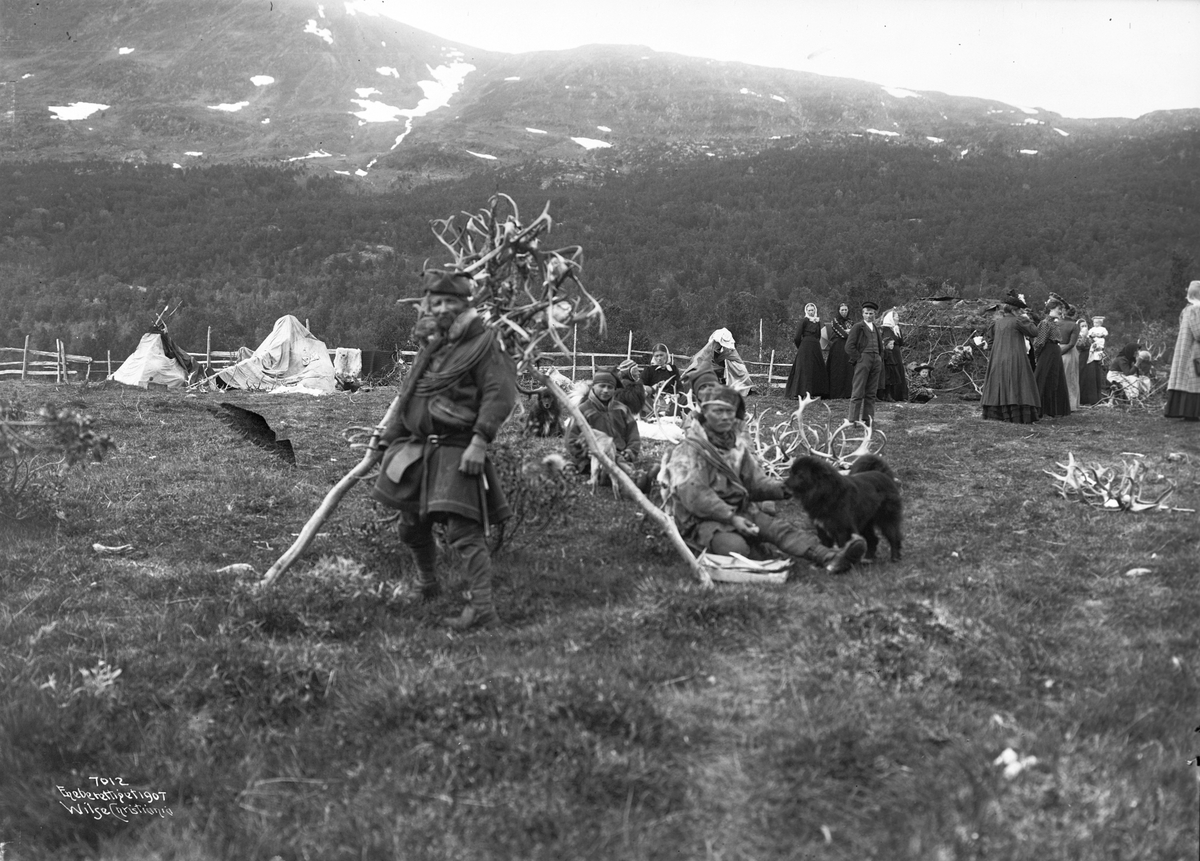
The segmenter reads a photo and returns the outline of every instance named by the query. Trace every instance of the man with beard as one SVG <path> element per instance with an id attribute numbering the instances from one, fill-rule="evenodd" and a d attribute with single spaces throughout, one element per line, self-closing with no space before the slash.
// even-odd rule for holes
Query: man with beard
<path id="1" fill-rule="evenodd" d="M 462 555 L 468 574 L 471 601 L 459 616 L 445 619 L 444 624 L 459 631 L 495 626 L 500 622 L 493 604 L 491 563 L 486 534 L 489 527 L 512 514 L 486 450 L 517 401 L 515 364 L 470 304 L 472 279 L 461 273 L 429 273 L 416 332 L 422 343 L 400 398 L 408 397 L 399 417 L 381 436 L 387 447 L 373 495 L 376 500 L 401 511 L 400 534 L 415 556 L 423 600 L 434 600 L 442 591 L 435 572 L 437 549 L 432 529 L 434 522 L 444 522 L 446 541 Z"/>
<path id="2" fill-rule="evenodd" d="M 786 499 L 790 494 L 782 481 L 768 477 L 738 432 L 736 413 L 741 396 L 733 389 L 722 385 L 706 393 L 698 420 L 690 426 L 683 441 L 671 453 L 665 466 L 669 500 L 681 535 L 691 546 L 725 556 L 734 553 L 753 558 L 761 553 L 763 543 L 773 545 L 791 556 L 812 562 L 835 574 L 847 572 L 865 555 L 866 541 L 856 534 L 842 549 L 824 547 L 795 524 L 769 514 L 758 505 L 760 501 Z"/>

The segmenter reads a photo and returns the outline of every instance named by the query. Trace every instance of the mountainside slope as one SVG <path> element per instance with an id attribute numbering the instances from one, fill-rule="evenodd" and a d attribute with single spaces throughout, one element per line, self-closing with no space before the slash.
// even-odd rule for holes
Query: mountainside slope
<path id="1" fill-rule="evenodd" d="M 210 0 L 204 4 L 149 0 L 47 0 L 37 3 L 0 0 L 4 49 L 0 58 L 0 153 L 5 158 L 102 158 L 176 163 L 307 160 L 314 169 L 361 177 L 395 170 L 410 176 L 452 176 L 540 159 L 605 172 L 656 163 L 751 154 L 767 148 L 843 144 L 854 136 L 942 149 L 956 157 L 984 150 L 1031 156 L 1110 136 L 1140 136 L 1200 125 L 1200 111 L 1159 112 L 1138 120 L 1075 120 L 1035 107 L 1017 107 L 990 100 L 884 87 L 861 81 L 667 54 L 636 46 L 590 46 L 568 51 L 502 54 L 459 45 L 347 4 L 326 6 L 305 0 Z"/>

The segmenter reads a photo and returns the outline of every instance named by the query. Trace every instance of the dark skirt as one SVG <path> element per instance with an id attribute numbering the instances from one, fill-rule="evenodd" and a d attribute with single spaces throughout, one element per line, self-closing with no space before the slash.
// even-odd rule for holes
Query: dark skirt
<path id="1" fill-rule="evenodd" d="M 1048 417 L 1066 416 L 1070 414 L 1069 394 L 1066 387 L 1064 367 L 1061 358 L 1061 351 L 1058 342 L 1049 339 L 1038 355 L 1034 375 L 1041 399 L 1042 415 Z"/>
<path id="2" fill-rule="evenodd" d="M 996 420 L 1022 424 L 1031 424 L 1037 421 L 1040 416 L 1040 411 L 1038 407 L 1021 404 L 1014 405 L 990 406 L 983 406 L 983 419 L 988 420 Z"/>
<path id="3" fill-rule="evenodd" d="M 1101 362 L 1082 362 L 1079 369 L 1080 377 L 1080 405 L 1094 405 L 1100 401 L 1104 388 L 1104 374 Z"/>
<path id="4" fill-rule="evenodd" d="M 802 340 L 790 373 L 785 393 L 787 398 L 796 398 L 807 394 L 816 397 L 827 397 L 829 390 L 825 363 L 821 353 L 819 336 L 807 335 Z"/>
<path id="5" fill-rule="evenodd" d="M 1195 420 L 1200 419 L 1200 393 L 1186 392 L 1172 389 L 1167 391 L 1167 398 L 1164 416 L 1170 418 L 1183 418 L 1189 420 Z"/>
<path id="6" fill-rule="evenodd" d="M 850 364 L 845 349 L 846 339 L 842 338 L 831 339 L 829 352 L 826 364 L 829 386 L 829 398 L 834 399 L 850 399 L 852 392 L 853 368 Z"/>

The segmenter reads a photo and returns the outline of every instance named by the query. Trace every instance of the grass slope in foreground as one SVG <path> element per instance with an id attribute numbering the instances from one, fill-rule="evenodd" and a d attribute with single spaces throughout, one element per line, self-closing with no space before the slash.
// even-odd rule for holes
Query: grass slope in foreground
<path id="1" fill-rule="evenodd" d="M 1195 426 L 1162 420 L 1156 412 L 1096 408 L 1027 428 L 980 421 L 977 404 L 881 405 L 878 417 L 907 502 L 906 558 L 835 579 L 808 569 L 783 588 L 725 586 L 702 593 L 632 505 L 579 489 L 515 538 L 496 561 L 501 630 L 462 637 L 434 626 L 459 605 L 462 576 L 452 566 L 447 596 L 430 607 L 416 601 L 405 556 L 361 487 L 351 492 L 308 554 L 268 595 L 250 594 L 254 576 L 216 570 L 243 561 L 261 573 L 279 556 L 327 490 L 357 459 L 340 439 L 342 427 L 375 423 L 393 391 L 323 397 L 219 396 L 261 412 L 297 449 L 295 468 L 237 437 L 206 408 L 219 399 L 117 388 L 4 384 L 0 397 L 78 402 L 121 447 L 102 463 L 67 475 L 47 523 L 0 526 L 0 834 L 10 859 L 693 859 L 1194 858 L 1197 850 L 1197 647 L 1197 514 L 1114 514 L 1056 498 L 1044 470 L 1067 457 L 1113 465 L 1139 451 L 1151 475 L 1176 482 L 1175 505 L 1200 509 L 1200 441 Z M 164 797 L 126 822 L 69 811 L 62 790 L 94 789 L 90 777 L 113 777 Z M 994 760 L 1009 747 L 1020 757 L 1011 777 Z M 134 546 L 126 555 L 98 555 L 92 544 Z M 787 410 L 784 400 L 758 398 L 756 406 Z"/>

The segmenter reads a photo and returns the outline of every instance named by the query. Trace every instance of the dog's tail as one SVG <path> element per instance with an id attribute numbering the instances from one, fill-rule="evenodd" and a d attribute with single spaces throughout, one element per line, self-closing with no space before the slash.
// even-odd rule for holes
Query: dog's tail
<path id="1" fill-rule="evenodd" d="M 896 482 L 896 476 L 888 464 L 877 454 L 869 453 L 863 455 L 856 459 L 850 467 L 849 474 L 855 474 L 874 471 L 883 473 Z"/>

